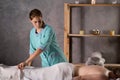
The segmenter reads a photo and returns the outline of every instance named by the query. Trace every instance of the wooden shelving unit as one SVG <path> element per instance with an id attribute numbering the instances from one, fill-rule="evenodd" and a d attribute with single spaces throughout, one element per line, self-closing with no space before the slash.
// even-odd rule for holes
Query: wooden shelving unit
<path id="1" fill-rule="evenodd" d="M 116 35 L 118 34 L 115 35 L 111 35 L 103 34 L 98 35 L 88 34 L 83 35 L 79 34 L 68 34 L 68 37 L 120 37 L 120 35 Z"/>
<path id="2" fill-rule="evenodd" d="M 70 26 L 71 17 L 70 19 L 71 15 L 70 17 L 71 13 L 71 8 L 74 7 L 79 7 L 94 6 L 114 6 L 112 7 L 116 6 L 120 6 L 120 4 L 78 4 L 64 3 L 64 52 L 66 56 L 66 57 L 68 60 L 69 62 L 70 60 L 69 61 L 70 57 L 70 37 L 120 37 L 120 35 L 118 34 L 113 35 L 105 34 L 96 35 L 88 34 L 83 35 L 77 34 L 71 34 L 70 32 L 71 24 Z"/>
<path id="3" fill-rule="evenodd" d="M 64 3 L 70 7 L 75 7 L 88 6 L 120 6 L 120 4 L 76 4 Z"/>

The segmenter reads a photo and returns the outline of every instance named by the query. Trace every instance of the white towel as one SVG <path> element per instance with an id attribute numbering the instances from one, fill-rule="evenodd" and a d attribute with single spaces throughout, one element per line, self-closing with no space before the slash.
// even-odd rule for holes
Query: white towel
<path id="1" fill-rule="evenodd" d="M 88 65 L 99 65 L 104 67 L 105 59 L 103 58 L 101 53 L 99 52 L 93 52 L 89 58 L 87 60 L 85 64 Z"/>
<path id="2" fill-rule="evenodd" d="M 21 70 L 16 67 L 18 66 L 10 66 L 0 65 L 0 80 L 72 80 L 72 76 L 74 69 L 74 68 L 73 64 L 65 62 L 63 63 L 59 63 L 50 67 L 42 68 L 38 67 L 40 68 L 32 67 L 25 67 L 25 69 L 21 71 Z"/>
<path id="3" fill-rule="evenodd" d="M 68 63 L 64 62 L 66 63 L 61 63 L 54 65 L 50 67 L 42 68 L 38 68 L 28 67 L 23 70 L 24 74 L 24 76 L 26 79 L 27 80 L 72 80 L 72 76 L 74 67 L 73 64 L 69 63 Z"/>
<path id="4" fill-rule="evenodd" d="M 8 66 L 1 64 L 0 65 L 0 80 L 22 80 L 20 79 L 21 77 L 21 73 L 20 70 L 16 67 L 18 66 Z"/>

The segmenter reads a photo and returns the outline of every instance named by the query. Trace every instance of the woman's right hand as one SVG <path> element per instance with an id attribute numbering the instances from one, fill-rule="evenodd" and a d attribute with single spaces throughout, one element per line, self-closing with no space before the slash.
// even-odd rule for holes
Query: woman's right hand
<path id="1" fill-rule="evenodd" d="M 18 64 L 18 68 L 22 70 L 23 70 L 26 65 L 26 62 L 20 62 L 22 63 Z"/>

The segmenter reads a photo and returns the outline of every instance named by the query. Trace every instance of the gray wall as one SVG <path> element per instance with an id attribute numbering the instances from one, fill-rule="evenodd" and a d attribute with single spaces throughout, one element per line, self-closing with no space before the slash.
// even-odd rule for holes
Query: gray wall
<path id="1" fill-rule="evenodd" d="M 47 24 L 51 25 L 54 28 L 57 35 L 57 38 L 61 48 L 63 49 L 64 29 L 64 4 L 65 2 L 72 3 L 75 1 L 73 0 L 0 0 L 0 63 L 2 63 L 8 65 L 15 65 L 23 61 L 28 57 L 29 49 L 29 32 L 32 27 L 32 26 L 29 20 L 28 15 L 30 10 L 36 8 L 40 9 L 42 11 L 44 20 Z M 90 29 L 97 28 L 102 31 L 107 31 L 113 29 L 115 29 L 117 33 L 119 33 L 119 29 L 120 23 L 119 24 L 120 14 L 120 8 L 114 7 L 95 7 L 97 8 L 91 7 L 87 7 L 83 8 L 75 8 L 73 9 L 72 18 L 72 26 L 74 26 L 74 30 L 72 30 L 72 33 L 79 33 L 80 28 L 85 29 L 86 33 L 89 33 Z M 73 62 L 76 63 L 84 62 L 86 59 L 92 52 L 96 51 L 100 51 L 105 55 L 102 55 L 106 58 L 106 62 L 111 63 L 117 63 L 119 62 L 118 58 L 120 57 L 119 50 L 120 42 L 118 38 L 98 38 L 94 37 L 96 38 L 83 38 L 83 41 L 77 38 L 73 38 L 73 48 L 72 52 L 74 53 L 73 58 Z M 39 56 L 38 58 L 34 60 L 34 65 L 36 66 L 40 66 L 40 61 Z M 97 0 L 97 3 L 111 3 L 111 0 Z M 80 3 L 88 3 L 91 1 L 87 0 L 80 0 Z M 82 44 L 82 51 L 80 51 L 80 44 Z"/>

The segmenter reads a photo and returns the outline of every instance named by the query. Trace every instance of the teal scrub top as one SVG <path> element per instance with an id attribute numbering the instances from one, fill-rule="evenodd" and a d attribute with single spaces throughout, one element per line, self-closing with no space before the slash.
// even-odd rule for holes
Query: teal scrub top
<path id="1" fill-rule="evenodd" d="M 44 52 L 40 53 L 40 57 L 42 61 L 41 60 L 42 66 L 43 67 L 51 66 L 53 65 L 61 62 L 65 62 L 67 61 L 63 52 L 59 46 L 57 42 L 55 33 L 51 26 L 47 25 L 45 25 L 45 27 L 39 32 L 41 33 L 36 33 L 36 29 L 34 27 L 30 32 L 30 48 L 29 53 L 32 54 L 33 54 L 36 49 L 39 49 L 37 48 L 44 50 L 42 51 Z"/>

